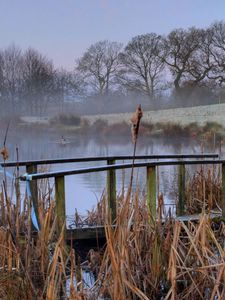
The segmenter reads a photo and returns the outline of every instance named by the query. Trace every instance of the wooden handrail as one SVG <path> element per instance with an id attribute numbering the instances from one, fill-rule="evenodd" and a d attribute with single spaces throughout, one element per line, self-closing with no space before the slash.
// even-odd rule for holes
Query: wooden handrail
<path id="1" fill-rule="evenodd" d="M 121 160 L 133 160 L 134 157 L 129 155 L 124 155 L 122 156 L 117 156 L 85 157 L 70 158 L 56 159 L 32 160 L 22 161 L 16 161 L 2 162 L 1 165 L 3 167 L 16 167 L 20 166 L 39 165 L 58 164 L 67 163 L 86 162 L 103 161 L 107 161 L 112 160 L 110 161 Z M 220 156 L 217 154 L 211 153 L 207 153 L 205 154 L 180 154 L 158 155 L 137 155 L 135 156 L 135 160 L 149 159 L 180 159 L 193 158 L 197 159 L 204 158 L 217 158 Z"/>
<path id="2" fill-rule="evenodd" d="M 218 159 L 216 160 L 183 160 L 161 161 L 141 162 L 121 164 L 116 164 L 108 165 L 83 168 L 67 170 L 58 171 L 46 172 L 31 174 L 25 174 L 19 177 L 21 181 L 32 180 L 44 179 L 46 178 L 66 176 L 73 175 L 88 173 L 107 171 L 114 170 L 134 168 L 146 167 L 161 166 L 184 165 L 210 164 L 224 164 L 225 160 Z"/>
<path id="3" fill-rule="evenodd" d="M 156 195 L 157 197 L 156 188 L 156 166 L 179 166 L 178 186 L 179 194 L 179 200 L 177 210 L 178 215 L 182 215 L 184 213 L 185 205 L 185 165 L 201 165 L 218 164 L 222 166 L 222 214 L 225 218 L 225 159 L 215 159 L 219 155 L 212 155 L 208 154 L 208 156 L 202 155 L 195 155 L 193 159 L 186 160 L 182 159 L 184 156 L 176 156 L 177 160 L 157 160 L 153 161 L 116 164 L 114 158 L 119 158 L 114 156 L 112 160 L 108 157 L 104 157 L 107 161 L 108 165 L 73 169 L 48 172 L 36 173 L 37 168 L 32 168 L 28 165 L 26 165 L 27 173 L 19 177 L 21 181 L 31 181 L 32 188 L 35 194 L 37 181 L 36 180 L 48 178 L 55 178 L 56 196 L 56 208 L 58 224 L 58 230 L 61 228 L 66 219 L 65 210 L 65 176 L 69 176 L 72 175 L 107 171 L 108 208 L 112 223 L 116 217 L 116 175 L 115 170 L 124 169 L 145 167 L 147 171 L 147 203 L 150 213 L 154 219 L 156 216 Z M 33 195 L 34 202 L 37 202 L 37 195 Z M 215 158 L 213 159 L 201 159 L 206 157 Z M 188 154 L 184 158 L 191 158 Z M 30 170 L 36 171 L 33 174 Z M 130 159 L 127 155 L 125 159 Z M 146 156 L 141 156 L 142 158 L 146 158 Z M 95 159 L 102 160 L 99 157 Z M 169 157 L 163 156 L 164 159 Z M 90 162 L 92 158 L 88 158 Z M 38 166 L 34 164 L 33 166 Z"/>

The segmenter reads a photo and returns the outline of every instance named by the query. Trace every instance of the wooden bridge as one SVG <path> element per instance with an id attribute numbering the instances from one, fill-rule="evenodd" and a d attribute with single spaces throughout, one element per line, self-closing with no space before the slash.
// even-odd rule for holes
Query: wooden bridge
<path id="1" fill-rule="evenodd" d="M 54 178 L 55 182 L 55 194 L 56 204 L 57 224 L 58 232 L 62 227 L 66 220 L 66 207 L 65 190 L 65 176 L 95 172 L 107 171 L 107 189 L 108 209 L 111 216 L 112 224 L 116 217 L 116 170 L 134 168 L 146 168 L 147 206 L 153 217 L 156 216 L 157 199 L 156 167 L 165 166 L 178 166 L 178 198 L 177 215 L 182 216 L 185 212 L 185 165 L 222 165 L 222 216 L 225 217 L 225 160 L 219 158 L 218 154 L 188 154 L 186 155 L 154 155 L 126 156 L 87 157 L 58 159 L 19 161 L 5 162 L 0 165 L 5 168 L 26 166 L 26 174 L 20 176 L 20 180 L 25 181 L 29 181 L 31 189 L 31 195 L 34 208 L 38 217 L 38 197 L 37 180 L 48 178 Z M 97 162 L 100 161 L 107 161 L 106 165 L 93 167 L 77 168 L 69 170 L 63 170 L 51 172 L 46 172 L 38 173 L 38 166 L 43 165 L 63 164 L 81 162 Z M 99 237 L 104 236 L 104 226 L 97 226 L 92 228 L 78 228 L 67 230 L 66 235 L 69 239 L 84 240 L 95 238 L 97 233 Z M 129 163 L 115 163 L 118 161 L 126 161 L 128 160 L 132 161 Z"/>

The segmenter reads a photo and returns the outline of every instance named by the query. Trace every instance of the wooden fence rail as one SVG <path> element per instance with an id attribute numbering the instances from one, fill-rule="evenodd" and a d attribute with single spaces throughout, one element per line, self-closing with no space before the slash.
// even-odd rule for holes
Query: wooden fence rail
<path id="1" fill-rule="evenodd" d="M 21 166 L 38 165 L 42 165 L 63 164 L 69 163 L 84 162 L 109 161 L 128 160 L 133 160 L 134 157 L 129 155 L 127 156 L 123 155 L 125 156 L 111 156 L 83 157 L 70 158 L 56 159 L 34 160 L 19 161 L 15 161 L 3 162 L 1 164 L 2 167 L 17 167 Z M 211 153 L 207 153 L 205 154 L 180 154 L 158 155 L 137 155 L 135 156 L 135 160 L 149 159 L 187 159 L 185 158 L 192 159 L 190 158 L 198 159 L 203 158 L 201 159 L 208 158 L 217 158 L 220 156 L 217 154 Z"/>
<path id="2" fill-rule="evenodd" d="M 133 160 L 133 156 L 126 155 L 122 156 L 81 157 L 57 159 L 33 160 L 4 162 L 0 163 L 2 167 L 21 167 L 25 166 L 27 174 L 20 177 L 21 180 L 30 180 L 30 186 L 31 194 L 34 206 L 38 220 L 38 197 L 37 180 L 40 179 L 54 177 L 55 182 L 56 211 L 58 218 L 58 229 L 61 229 L 66 217 L 65 208 L 65 176 L 86 173 L 107 171 L 107 183 L 108 205 L 109 212 L 111 216 L 111 221 L 115 220 L 116 216 L 116 170 L 141 167 L 146 167 L 147 177 L 147 203 L 152 216 L 156 215 L 156 166 L 178 165 L 178 181 L 179 199 L 177 208 L 177 212 L 180 216 L 184 213 L 185 197 L 185 164 L 222 164 L 223 185 L 222 194 L 222 199 L 225 199 L 225 188 L 224 179 L 225 177 L 224 162 L 220 160 L 216 160 L 220 156 L 217 154 L 207 153 L 205 154 L 181 154 L 159 155 L 139 155 L 135 156 L 135 160 L 150 160 L 157 159 L 154 161 L 116 164 L 116 161 L 120 161 Z M 82 162 L 97 162 L 100 161 L 106 161 L 108 165 L 102 166 L 92 167 L 69 170 L 50 172 L 38 173 L 38 166 L 43 165 L 64 164 Z M 225 201 L 222 202 L 223 215 L 225 215 Z M 165 161 L 169 159 L 177 159 L 170 161 Z M 204 160 L 210 158 L 212 160 Z M 190 159 L 187 161 L 183 160 L 185 159 Z"/>
<path id="3" fill-rule="evenodd" d="M 87 157 L 78 157 L 72 158 L 54 159 L 34 160 L 18 161 L 2 162 L 1 165 L 3 167 L 21 167 L 25 166 L 27 174 L 37 174 L 39 164 L 40 165 L 45 165 L 62 164 L 82 162 L 89 162 L 106 161 L 109 166 L 116 163 L 116 161 L 134 160 L 134 156 L 124 155 L 122 156 L 109 156 Z M 203 154 L 179 154 L 157 155 L 135 155 L 135 161 L 139 160 L 166 159 L 197 159 L 214 158 L 218 158 L 219 155 L 214 153 L 207 153 Z M 107 176 L 107 183 L 108 205 L 109 206 L 112 219 L 115 219 L 116 215 L 116 174 L 115 169 L 108 169 Z M 30 184 L 31 186 L 31 193 L 34 204 L 34 209 L 38 218 L 38 212 L 37 208 L 38 204 L 38 196 L 37 181 L 33 179 Z M 148 199 L 156 197 L 153 195 L 156 194 L 156 190 L 149 189 L 148 195 L 149 195 Z M 179 184 L 181 191 L 179 195 L 180 202 L 184 194 L 182 191 L 183 187 Z M 65 190 L 64 183 L 60 190 L 63 191 L 64 188 Z M 63 174 L 57 176 L 62 177 L 66 175 L 62 173 Z M 154 201 L 148 200 L 149 204 Z M 150 183 L 148 181 L 148 188 Z M 58 198 L 61 199 L 62 195 Z M 57 199 L 57 204 L 59 201 Z M 65 203 L 64 206 L 61 207 L 65 207 Z M 57 181 L 57 179 L 54 180 Z M 65 210 L 65 208 L 62 209 Z"/>
<path id="4" fill-rule="evenodd" d="M 160 160 L 154 161 L 119 164 L 115 164 L 115 160 L 109 160 L 107 165 L 60 171 L 26 174 L 20 176 L 20 180 L 26 181 L 27 180 L 34 182 L 37 180 L 47 178 L 55 178 L 56 210 L 58 217 L 58 228 L 62 228 L 62 224 L 64 223 L 66 218 L 65 209 L 65 176 L 88 173 L 107 171 L 107 180 L 108 202 L 108 207 L 112 222 L 116 219 L 116 170 L 123 169 L 146 167 L 147 177 L 147 203 L 150 213 L 154 218 L 156 215 L 156 167 L 165 166 L 178 166 L 178 183 L 179 197 L 178 201 L 177 214 L 181 216 L 184 212 L 185 204 L 185 165 L 210 165 L 214 164 L 222 166 L 222 214 L 225 218 L 225 160 L 219 159 L 184 160 L 178 159 L 180 160 L 174 160 L 164 161 Z"/>

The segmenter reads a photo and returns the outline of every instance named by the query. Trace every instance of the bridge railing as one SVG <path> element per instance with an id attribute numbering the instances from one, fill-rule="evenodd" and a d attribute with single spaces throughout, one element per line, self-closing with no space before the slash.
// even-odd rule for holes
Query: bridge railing
<path id="1" fill-rule="evenodd" d="M 222 165 L 222 214 L 225 218 L 225 160 L 213 158 L 215 159 L 191 159 L 187 160 L 181 159 L 162 161 L 164 160 L 157 160 L 144 162 L 140 162 L 117 164 L 113 161 L 109 164 L 101 166 L 90 167 L 48 172 L 27 174 L 20 176 L 20 180 L 29 181 L 34 184 L 37 180 L 47 178 L 54 178 L 55 182 L 56 214 L 57 212 L 58 228 L 62 228 L 62 224 L 64 223 L 66 218 L 65 207 L 65 176 L 96 172 L 100 172 L 107 171 L 107 181 L 108 203 L 108 208 L 112 221 L 116 219 L 116 170 L 136 168 L 146 168 L 147 201 L 147 205 L 150 212 L 154 218 L 156 215 L 156 199 L 157 195 L 156 188 L 156 167 L 165 166 L 178 166 L 178 185 L 179 197 L 178 201 L 177 214 L 180 215 L 184 214 L 185 200 L 185 165 Z"/>
<path id="2" fill-rule="evenodd" d="M 16 161 L 2 162 L 0 167 L 26 167 L 26 172 L 29 174 L 36 174 L 38 171 L 38 166 L 43 165 L 66 164 L 70 163 L 87 162 L 91 162 L 106 161 L 108 165 L 112 165 L 116 163 L 116 161 L 134 160 L 134 157 L 129 155 L 125 155 L 121 156 L 108 156 L 86 157 L 77 157 L 73 158 L 53 159 L 32 160 L 20 161 Z M 144 160 L 161 159 L 194 159 L 217 158 L 220 156 L 214 153 L 206 153 L 204 154 L 178 154 L 156 155 L 136 155 L 135 158 L 136 161 L 146 159 Z M 108 170 L 107 181 L 107 188 L 108 198 L 114 200 L 116 197 L 116 177 L 115 170 Z M 31 193 L 34 200 L 34 207 L 37 212 L 36 202 L 37 204 L 38 195 L 37 182 L 33 181 L 31 184 Z M 114 213 L 115 209 L 114 201 L 109 201 L 113 205 L 112 210 Z M 181 180 L 179 186 L 182 188 L 183 177 L 179 177 Z M 182 174 L 182 167 L 179 173 Z"/>
<path id="3" fill-rule="evenodd" d="M 50 159 L 34 160 L 18 161 L 2 162 L 0 167 L 22 167 L 22 166 L 26 167 L 26 172 L 29 174 L 36 174 L 38 171 L 38 166 L 43 165 L 66 164 L 70 163 L 85 162 L 91 162 L 106 161 L 108 165 L 116 164 L 116 161 L 134 160 L 134 157 L 129 155 L 124 155 L 122 156 L 109 156 L 87 157 L 64 158 L 62 159 Z M 213 153 L 206 153 L 204 154 L 179 154 L 157 155 L 136 155 L 135 158 L 136 161 L 146 159 L 144 160 L 161 159 L 193 159 L 218 158 L 220 155 Z M 114 170 L 109 170 L 107 178 L 107 189 L 110 200 L 111 199 L 116 197 L 116 175 Z M 37 186 L 37 182 L 32 182 L 31 187 L 32 196 L 35 203 L 37 203 L 38 191 Z M 34 209 L 37 210 L 37 208 Z"/>
<path id="4" fill-rule="evenodd" d="M 155 159 L 160 160 L 176 159 L 180 161 L 184 159 L 209 159 L 207 158 L 215 159 L 219 157 L 219 154 L 209 153 L 203 154 L 180 154 L 158 155 L 136 155 L 135 157 L 127 155 L 119 156 L 108 156 L 86 157 L 55 159 L 16 161 L 4 162 L 1 163 L 1 167 L 26 167 L 26 171 L 29 176 L 29 179 L 33 178 L 30 183 L 30 190 L 36 215 L 38 216 L 38 196 L 37 179 L 53 177 L 55 178 L 56 209 L 59 219 L 65 220 L 65 188 L 64 177 L 68 175 L 92 172 L 107 171 L 107 185 L 108 205 L 112 220 L 114 220 L 116 216 L 116 169 L 121 169 L 135 167 L 142 167 L 146 166 L 147 170 L 147 196 L 148 206 L 154 216 L 156 212 L 156 182 L 155 167 L 153 167 L 154 161 L 149 166 L 145 163 L 125 164 L 116 164 L 116 161 L 134 160 L 151 160 Z M 38 173 L 38 166 L 43 165 L 65 164 L 83 162 L 97 162 L 100 161 L 107 161 L 107 166 L 94 167 L 72 170 L 53 172 Z M 184 209 L 184 198 L 185 172 L 184 165 L 179 164 L 179 172 L 178 181 L 179 193 L 178 214 L 182 214 Z M 24 176 L 20 178 L 24 181 Z"/>
<path id="5" fill-rule="evenodd" d="M 88 162 L 107 161 L 109 162 L 114 161 L 129 160 L 133 160 L 134 157 L 136 159 L 134 160 L 153 159 L 189 159 L 193 158 L 197 159 L 212 158 L 218 158 L 219 156 L 218 154 L 212 153 L 206 153 L 204 154 L 179 154 L 157 155 L 140 155 L 132 156 L 128 155 L 112 156 L 105 156 L 83 157 L 68 158 L 54 159 L 49 159 L 33 160 L 13 161 L 5 162 L 1 162 L 0 165 L 3 167 L 15 167 L 26 166 L 24 167 L 32 166 L 45 165 L 62 164 L 82 162 Z"/>

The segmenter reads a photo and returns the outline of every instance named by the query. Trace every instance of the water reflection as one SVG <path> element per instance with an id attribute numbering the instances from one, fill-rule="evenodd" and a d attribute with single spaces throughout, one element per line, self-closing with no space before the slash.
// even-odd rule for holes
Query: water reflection
<path id="1" fill-rule="evenodd" d="M 35 130 L 31 128 L 29 130 L 15 129 L 11 129 L 8 134 L 7 143 L 10 153 L 10 160 L 16 160 L 16 147 L 18 147 L 20 160 L 76 157 L 95 156 L 120 155 L 132 155 L 133 151 L 133 146 L 130 137 L 117 137 L 102 140 L 100 136 L 92 138 L 86 136 L 67 134 L 66 139 L 70 143 L 63 145 L 58 141 L 62 135 L 46 129 L 40 130 Z M 102 192 L 105 188 L 106 178 L 106 172 L 92 173 L 66 177 L 65 185 L 66 187 L 66 210 L 67 214 L 74 214 L 75 208 L 80 212 L 83 213 L 97 203 Z M 140 137 L 138 141 L 137 150 L 137 154 L 141 155 L 160 154 L 188 154 L 201 153 L 202 149 L 200 143 L 193 139 L 150 138 Z M 167 201 L 173 201 L 176 197 L 176 184 L 177 180 L 176 173 L 176 167 L 161 167 L 158 175 L 159 183 L 159 191 L 166 195 Z M 51 170 L 57 170 L 77 168 L 87 166 L 104 165 L 106 162 L 90 162 L 88 163 L 79 163 L 63 165 L 57 165 L 51 166 Z M 141 190 L 145 188 L 146 176 L 146 172 L 145 167 L 135 171 L 134 178 L 138 178 L 134 183 L 139 186 Z M 122 187 L 122 171 L 117 171 L 117 191 L 119 192 Z M 130 170 L 125 170 L 125 183 L 128 184 L 130 176 Z M 212 152 L 214 146 L 208 144 L 204 149 L 205 152 Z M 4 130 L 1 133 L 1 141 L 4 137 Z M 26 171 L 22 168 L 20 168 L 20 174 Z"/>

